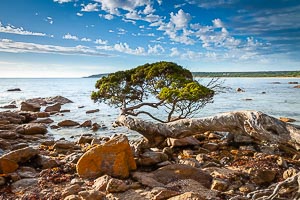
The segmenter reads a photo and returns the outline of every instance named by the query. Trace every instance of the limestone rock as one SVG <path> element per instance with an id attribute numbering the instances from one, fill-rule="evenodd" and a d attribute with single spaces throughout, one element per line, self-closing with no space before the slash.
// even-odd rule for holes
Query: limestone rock
<path id="1" fill-rule="evenodd" d="M 1 157 L 0 160 L 0 174 L 4 174 L 11 173 L 15 171 L 16 171 L 19 166 L 17 163 L 17 162 L 4 158 Z"/>
<path id="2" fill-rule="evenodd" d="M 119 178 L 126 178 L 129 176 L 129 172 L 136 169 L 136 165 L 131 148 L 128 141 L 127 137 L 123 135 L 115 137 L 101 146 L 97 146 L 91 149 L 84 154 L 79 160 L 76 167 L 78 175 L 81 177 L 95 177 L 99 176 L 103 174 L 107 174 Z"/>
<path id="3" fill-rule="evenodd" d="M 21 149 L 15 150 L 3 155 L 0 159 L 4 159 L 2 158 L 8 159 L 17 163 L 22 163 L 27 161 L 38 154 L 39 152 L 38 150 L 31 147 L 26 147 Z"/>
<path id="4" fill-rule="evenodd" d="M 170 138 L 167 139 L 167 143 L 168 145 L 173 147 L 188 146 L 192 146 L 199 145 L 200 143 L 197 139 L 192 136 L 183 138 L 178 139 Z"/>
<path id="5" fill-rule="evenodd" d="M 29 123 L 27 124 L 21 125 L 17 128 L 16 132 L 20 134 L 28 135 L 39 134 L 43 134 L 47 133 L 47 128 L 44 124 L 38 123 Z"/>
<path id="6" fill-rule="evenodd" d="M 56 104 L 49 106 L 48 105 L 45 109 L 45 112 L 56 112 L 54 111 L 59 112 L 61 108 L 61 104 L 60 103 L 56 103 Z"/>
<path id="7" fill-rule="evenodd" d="M 41 107 L 39 106 L 41 105 L 37 104 L 31 103 L 23 102 L 22 101 L 20 110 L 23 111 L 39 112 Z"/>
<path id="8" fill-rule="evenodd" d="M 95 110 L 90 110 L 86 111 L 86 115 L 87 114 L 98 112 L 101 110 L 98 109 L 93 109 Z"/>
<path id="9" fill-rule="evenodd" d="M 142 166 L 149 166 L 154 165 L 161 162 L 168 160 L 168 156 L 165 153 L 159 152 L 148 151 L 143 153 L 138 160 L 138 164 Z"/>
<path id="10" fill-rule="evenodd" d="M 59 121 L 58 126 L 63 127 L 78 126 L 79 124 L 80 123 L 70 120 L 64 120 L 60 122 Z"/>

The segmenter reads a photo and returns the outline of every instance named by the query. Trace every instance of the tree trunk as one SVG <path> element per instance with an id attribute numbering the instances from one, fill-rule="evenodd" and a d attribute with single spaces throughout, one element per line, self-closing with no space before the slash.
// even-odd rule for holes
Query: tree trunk
<path id="1" fill-rule="evenodd" d="M 137 118 L 133 118 L 123 115 L 119 116 L 116 122 L 117 125 L 121 126 L 125 126 L 132 130 L 136 131 L 145 137 L 147 141 L 147 147 L 157 147 L 163 144 L 164 141 L 168 138 L 181 138 L 203 133 L 207 131 L 216 131 L 229 132 L 233 134 L 245 134 L 250 136 L 257 141 L 264 141 L 276 144 L 290 145 L 297 150 L 300 149 L 300 128 L 284 122 L 258 111 L 238 111 L 236 112 L 230 112 L 211 117 L 203 118 L 198 118 L 184 119 L 168 123 L 157 123 L 144 121 Z"/>

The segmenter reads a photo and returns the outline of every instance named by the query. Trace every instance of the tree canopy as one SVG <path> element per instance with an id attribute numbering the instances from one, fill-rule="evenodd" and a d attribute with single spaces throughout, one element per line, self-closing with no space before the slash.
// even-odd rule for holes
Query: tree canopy
<path id="1" fill-rule="evenodd" d="M 208 103 L 212 101 L 215 92 L 211 88 L 202 85 L 197 81 L 193 79 L 192 73 L 188 70 L 172 62 L 162 61 L 150 64 L 145 64 L 129 70 L 115 72 L 98 80 L 95 86 L 98 90 L 92 92 L 91 98 L 95 101 L 102 102 L 121 109 L 121 114 L 136 116 L 143 114 L 147 115 L 156 120 L 162 122 L 170 122 L 189 117 L 194 114 L 200 111 L 200 109 Z M 163 109 L 167 114 L 166 119 L 153 115 L 148 108 Z"/>

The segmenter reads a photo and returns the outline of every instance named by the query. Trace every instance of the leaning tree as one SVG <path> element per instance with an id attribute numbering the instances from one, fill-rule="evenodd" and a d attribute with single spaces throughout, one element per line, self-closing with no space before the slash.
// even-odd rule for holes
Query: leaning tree
<path id="1" fill-rule="evenodd" d="M 113 73 L 97 81 L 96 86 L 98 90 L 92 93 L 92 99 L 120 108 L 121 112 L 115 123 L 120 126 L 125 126 L 143 135 L 146 139 L 142 145 L 146 148 L 163 146 L 166 138 L 181 138 L 209 131 L 222 131 L 229 132 L 236 136 L 244 135 L 249 136 L 258 143 L 263 142 L 274 143 L 283 146 L 287 145 L 292 148 L 298 150 L 300 149 L 300 132 L 299 128 L 257 111 L 240 111 L 221 114 L 213 117 L 201 118 L 188 118 L 200 111 L 200 109 L 208 103 L 212 102 L 215 91 L 222 87 L 214 80 L 205 86 L 194 80 L 191 72 L 172 62 L 158 62 L 156 63 L 142 65 L 130 70 Z M 160 122 L 147 121 L 137 118 L 130 117 L 142 114 L 146 115 Z M 152 114 L 155 113 L 161 116 L 160 112 L 150 112 L 148 108 L 164 110 L 167 114 L 164 119 L 159 116 Z"/>

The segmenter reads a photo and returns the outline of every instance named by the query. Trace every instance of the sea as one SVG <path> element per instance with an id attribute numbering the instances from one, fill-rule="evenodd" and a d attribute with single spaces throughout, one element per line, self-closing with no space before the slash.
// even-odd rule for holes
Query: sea
<path id="1" fill-rule="evenodd" d="M 0 78 L 0 107 L 8 104 L 13 101 L 16 101 L 18 106 L 23 101 L 27 99 L 41 97 L 63 96 L 75 102 L 63 105 L 61 109 L 68 109 L 71 111 L 51 116 L 54 125 L 63 120 L 68 119 L 81 123 L 87 120 L 92 120 L 92 122 L 100 124 L 101 128 L 95 132 L 87 128 L 74 128 L 48 129 L 48 134 L 52 136 L 56 139 L 64 138 L 68 140 L 74 140 L 83 134 L 89 134 L 99 136 L 110 136 L 122 133 L 127 135 L 132 139 L 140 137 L 138 133 L 123 127 L 114 128 L 112 124 L 119 115 L 119 109 L 100 103 L 95 102 L 90 98 L 91 92 L 95 90 L 95 84 L 98 78 L 17 78 Z M 286 117 L 295 119 L 294 124 L 300 125 L 300 88 L 294 88 L 295 84 L 289 84 L 289 82 L 298 82 L 300 85 L 300 78 L 221 78 L 223 85 L 230 89 L 214 96 L 214 102 L 207 105 L 198 113 L 193 117 L 206 117 L 215 115 L 226 112 L 244 110 L 255 110 L 263 112 L 274 117 Z M 199 82 L 205 84 L 211 80 L 210 78 L 198 78 Z M 85 114 L 87 110 L 99 109 L 101 111 L 89 114 Z M 19 87 L 22 91 L 9 92 L 6 90 Z M 241 88 L 245 92 L 237 92 L 236 88 Z M 0 109 L 1 112 L 10 109 Z M 155 111 L 159 113 L 153 113 L 160 115 L 159 111 Z M 46 107 L 42 107 L 42 110 Z"/>

